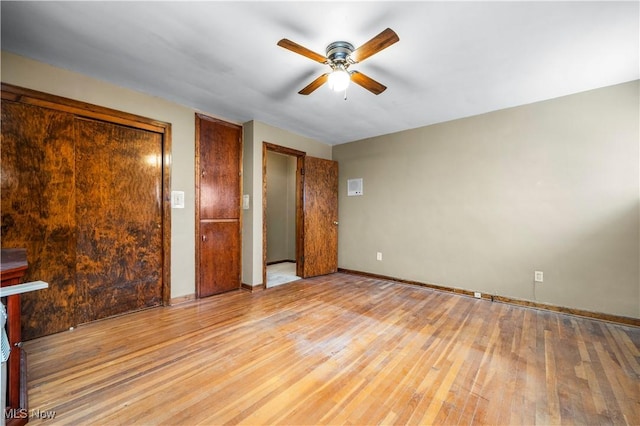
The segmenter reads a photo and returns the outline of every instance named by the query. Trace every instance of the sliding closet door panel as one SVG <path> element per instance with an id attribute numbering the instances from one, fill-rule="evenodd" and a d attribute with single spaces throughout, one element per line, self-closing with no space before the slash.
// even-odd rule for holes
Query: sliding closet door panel
<path id="1" fill-rule="evenodd" d="M 0 164 L 1 182 L 1 242 L 3 248 L 26 248 L 29 266 L 23 281 L 41 280 L 49 283 L 49 289 L 22 294 L 22 336 L 25 340 L 65 330 L 76 323 L 77 294 L 75 290 L 75 207 L 74 172 L 75 156 L 74 115 L 50 109 L 2 100 L 2 107 Z"/>
<path id="2" fill-rule="evenodd" d="M 77 284 L 82 296 L 81 310 L 85 316 L 85 322 L 162 304 L 162 138 L 159 134 L 103 122 L 83 119 L 76 119 L 77 142 L 76 171 L 78 240 L 77 245 Z"/>

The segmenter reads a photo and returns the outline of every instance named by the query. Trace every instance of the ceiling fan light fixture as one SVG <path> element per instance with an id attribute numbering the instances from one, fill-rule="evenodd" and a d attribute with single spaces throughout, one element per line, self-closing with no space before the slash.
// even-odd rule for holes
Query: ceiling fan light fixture
<path id="1" fill-rule="evenodd" d="M 397 34 L 388 27 L 377 35 L 356 49 L 351 43 L 344 41 L 336 41 L 328 45 L 326 49 L 326 56 L 317 53 L 288 39 L 281 39 L 276 45 L 306 57 L 314 61 L 330 67 L 332 71 L 322 74 L 298 92 L 301 95 L 308 95 L 327 82 L 331 91 L 344 92 L 346 101 L 346 90 L 351 80 L 356 84 L 376 95 L 380 94 L 386 90 L 385 86 L 362 73 L 355 70 L 347 71 L 350 66 L 361 62 L 373 55 L 399 41 Z"/>
<path id="2" fill-rule="evenodd" d="M 350 74 L 343 68 L 337 68 L 329 74 L 328 79 L 328 85 L 330 89 L 336 92 L 341 92 L 346 90 L 349 84 L 350 80 Z"/>

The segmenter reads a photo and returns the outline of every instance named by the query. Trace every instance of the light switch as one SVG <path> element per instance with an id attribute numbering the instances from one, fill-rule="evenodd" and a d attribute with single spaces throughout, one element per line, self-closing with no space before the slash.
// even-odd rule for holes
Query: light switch
<path id="1" fill-rule="evenodd" d="M 171 200 L 172 209 L 173 208 L 185 208 L 185 198 L 184 191 L 172 191 Z"/>
<path id="2" fill-rule="evenodd" d="M 248 210 L 250 207 L 250 195 L 248 194 L 244 194 L 242 198 L 242 207 L 244 210 Z"/>

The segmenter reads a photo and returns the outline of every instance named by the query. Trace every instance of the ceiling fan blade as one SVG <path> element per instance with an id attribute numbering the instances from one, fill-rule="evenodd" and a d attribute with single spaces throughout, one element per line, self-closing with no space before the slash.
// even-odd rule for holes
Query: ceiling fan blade
<path id="1" fill-rule="evenodd" d="M 317 78 L 304 88 L 298 92 L 299 94 L 304 95 L 308 95 L 314 91 L 326 82 L 328 78 L 329 73 L 325 73 Z"/>
<path id="2" fill-rule="evenodd" d="M 306 57 L 310 59 L 323 64 L 327 62 L 327 58 L 324 56 L 310 50 L 290 40 L 286 39 L 282 39 L 276 44 L 279 46 Z"/>
<path id="3" fill-rule="evenodd" d="M 350 59 L 356 63 L 361 62 L 373 55 L 399 41 L 399 37 L 394 31 L 388 28 L 358 48 L 350 54 Z"/>
<path id="4" fill-rule="evenodd" d="M 385 86 L 369 77 L 357 71 L 351 71 L 351 81 L 359 85 L 373 93 L 373 94 L 378 95 L 386 90 L 386 86 Z"/>

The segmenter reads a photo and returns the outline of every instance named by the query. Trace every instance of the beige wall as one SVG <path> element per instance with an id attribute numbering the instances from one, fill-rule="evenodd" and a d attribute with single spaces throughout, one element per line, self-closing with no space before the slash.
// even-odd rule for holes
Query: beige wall
<path id="1" fill-rule="evenodd" d="M 332 146 L 256 121 L 252 121 L 244 124 L 244 194 L 249 194 L 251 199 L 250 209 L 244 210 L 243 223 L 243 283 L 254 286 L 262 284 L 263 262 L 262 255 L 263 251 L 262 182 L 262 145 L 264 141 L 277 145 L 302 151 L 311 156 L 327 159 L 331 159 L 332 151 Z"/>
<path id="2" fill-rule="evenodd" d="M 529 105 L 336 146 L 332 152 L 340 167 L 340 214 L 339 267 L 562 306 L 640 318 L 640 290 L 639 85 L 637 81 Z M 346 179 L 364 178 L 364 196 L 346 197 Z M 534 270 L 544 271 L 544 283 L 533 284 Z M 383 261 L 376 261 L 377 252 L 383 252 Z"/>

